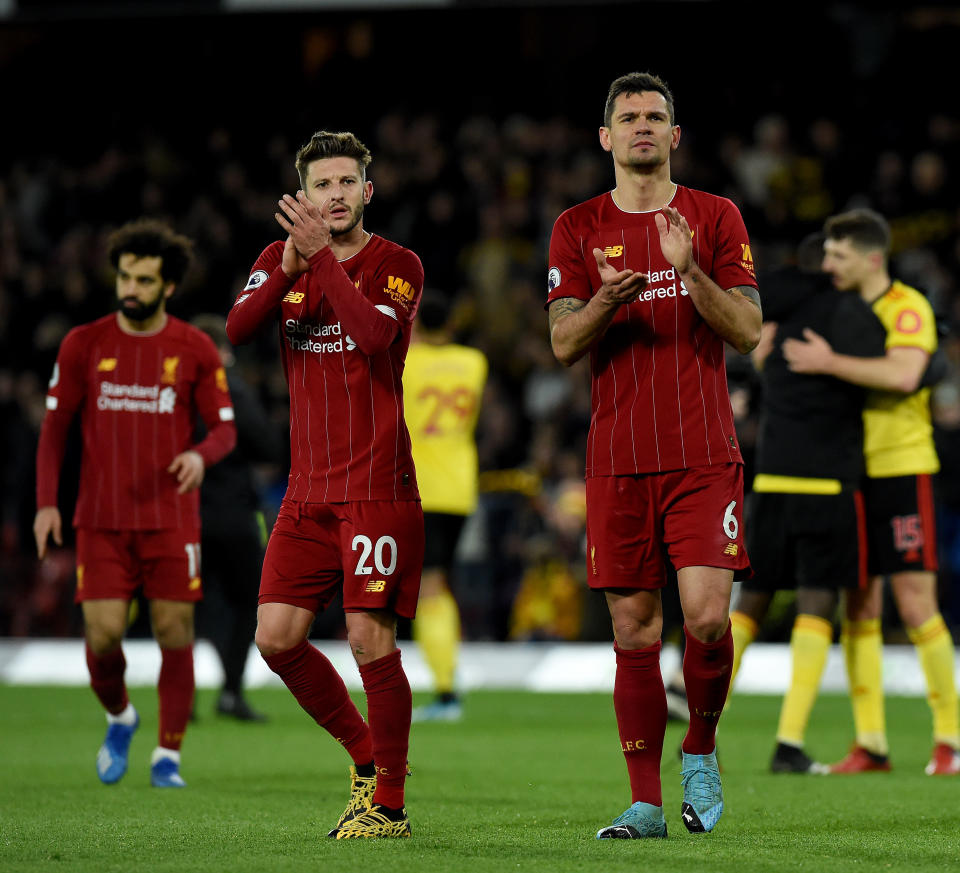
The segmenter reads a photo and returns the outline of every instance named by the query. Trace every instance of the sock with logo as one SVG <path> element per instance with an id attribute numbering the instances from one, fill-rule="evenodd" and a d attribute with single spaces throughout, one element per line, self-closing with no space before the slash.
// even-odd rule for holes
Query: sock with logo
<path id="1" fill-rule="evenodd" d="M 117 715 L 123 712 L 129 703 L 127 691 L 124 680 L 126 663 L 122 646 L 107 654 L 96 655 L 87 643 L 85 649 L 87 666 L 89 671 L 91 688 L 109 714 Z"/>
<path id="2" fill-rule="evenodd" d="M 726 631 L 720 639 L 711 643 L 702 642 L 692 635 L 684 624 L 686 643 L 683 667 L 690 719 L 687 733 L 682 743 L 682 750 L 688 754 L 711 754 L 716 748 L 716 726 L 725 704 L 730 685 L 734 650 L 733 636 L 729 622 Z"/>
<path id="3" fill-rule="evenodd" d="M 731 688 L 738 673 L 742 657 L 745 650 L 756 638 L 759 628 L 757 623 L 753 618 L 742 612 L 734 611 L 730 614 L 731 628 L 734 644 L 734 655 L 731 674 Z"/>
<path id="4" fill-rule="evenodd" d="M 352 700 L 342 679 L 328 659 L 308 641 L 304 640 L 297 645 L 283 652 L 263 656 L 265 662 L 283 681 L 301 706 L 315 721 L 341 743 L 358 767 L 369 764 L 373 759 L 373 745 L 369 728 Z"/>
<path id="5" fill-rule="evenodd" d="M 448 589 L 440 594 L 421 598 L 417 608 L 417 616 L 413 623 L 413 637 L 420 647 L 425 660 L 433 674 L 435 687 L 438 694 L 452 693 L 461 632 L 459 611 L 455 599 Z"/>
<path id="6" fill-rule="evenodd" d="M 917 628 L 908 628 L 908 634 L 915 647 L 927 683 L 927 698 L 933 717 L 934 743 L 945 743 L 956 749 L 960 747 L 960 713 L 958 709 L 958 697 L 954 673 L 955 656 L 952 638 L 941 614 L 937 613 Z"/>
<path id="7" fill-rule="evenodd" d="M 818 694 L 820 683 L 833 636 L 833 626 L 830 621 L 816 616 L 800 614 L 795 619 L 790 642 L 792 666 L 791 681 L 782 703 L 776 740 L 798 747 L 803 747 L 806 728 Z"/>
<path id="8" fill-rule="evenodd" d="M 844 653 L 855 728 L 856 744 L 875 755 L 886 756 L 889 752 L 885 726 L 884 700 L 882 682 L 882 641 L 881 622 L 878 618 L 861 621 L 844 621 L 841 636 L 841 645 Z"/>
<path id="9" fill-rule="evenodd" d="M 158 745 L 166 749 L 179 750 L 192 711 L 195 688 L 193 649 L 192 644 L 178 649 L 161 649 L 161 665 L 158 682 L 159 714 L 159 740 Z"/>
<path id="10" fill-rule="evenodd" d="M 616 669 L 613 699 L 621 746 L 627 766 L 633 804 L 640 801 L 662 807 L 662 792 L 660 774 L 662 750 L 668 714 L 665 688 L 660 667 L 660 655 L 662 643 L 658 642 L 643 649 L 623 650 L 615 642 Z"/>
<path id="11" fill-rule="evenodd" d="M 408 680 L 402 666 L 400 649 L 371 662 L 358 667 L 367 698 L 369 726 L 373 741 L 373 755 L 377 769 L 377 784 L 373 802 L 392 809 L 399 809 L 403 807 L 412 710 L 412 696 Z"/>

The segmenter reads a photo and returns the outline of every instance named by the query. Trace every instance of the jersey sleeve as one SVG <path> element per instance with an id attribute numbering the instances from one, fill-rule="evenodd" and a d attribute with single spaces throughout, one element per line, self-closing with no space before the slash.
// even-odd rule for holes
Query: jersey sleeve
<path id="1" fill-rule="evenodd" d="M 37 507 L 57 505 L 58 483 L 66 442 L 73 417 L 81 408 L 86 395 L 86 356 L 81 335 L 72 330 L 62 342 L 49 384 L 46 399 L 46 411 L 42 424 L 38 443 L 36 465 L 36 493 Z"/>
<path id="2" fill-rule="evenodd" d="M 273 320 L 285 295 L 296 281 L 285 274 L 281 266 L 284 243 L 277 241 L 268 246 L 261 254 L 253 266 L 248 282 L 236 299 L 227 317 L 226 330 L 231 343 L 239 345 L 249 342 L 265 325 Z"/>
<path id="3" fill-rule="evenodd" d="M 211 339 L 198 331 L 197 344 L 199 361 L 197 381 L 194 390 L 194 401 L 207 429 L 207 435 L 200 443 L 193 447 L 203 458 L 205 466 L 209 466 L 223 459 L 235 447 L 237 439 L 234 411 L 229 391 L 226 373 L 216 348 Z"/>
<path id="4" fill-rule="evenodd" d="M 405 299 L 406 306 L 400 306 L 385 290 L 381 293 L 374 287 L 370 297 L 365 296 L 354 284 L 338 262 L 330 248 L 326 247 L 311 257 L 308 284 L 311 294 L 316 290 L 322 292 L 358 349 L 369 357 L 385 350 L 394 342 L 402 325 L 406 325 L 415 314 L 422 288 L 423 272 L 415 255 L 417 270 L 410 261 L 405 269 L 410 278 L 392 275 L 382 266 L 373 277 L 374 281 L 385 272 L 389 281 L 396 280 L 396 296 Z M 388 255 L 384 264 L 390 264 L 394 258 Z"/>
<path id="5" fill-rule="evenodd" d="M 721 206 L 718 216 L 716 230 L 716 244 L 714 265 L 711 278 L 724 290 L 740 286 L 757 287 L 756 273 L 748 234 L 739 209 L 729 200 L 721 199 Z M 696 254 L 696 240 L 693 247 Z"/>
<path id="6" fill-rule="evenodd" d="M 904 347 L 909 348 L 919 348 L 931 355 L 937 348 L 937 330 L 934 312 L 928 301 L 918 291 L 896 302 L 887 331 L 886 348 Z"/>
<path id="7" fill-rule="evenodd" d="M 584 260 L 582 245 L 573 229 L 572 213 L 568 210 L 560 215 L 554 224 L 549 247 L 549 266 L 547 280 L 548 292 L 546 306 L 563 297 L 573 297 L 586 301 L 590 300 L 593 290 Z"/>
<path id="8" fill-rule="evenodd" d="M 368 290 L 368 298 L 380 312 L 393 318 L 401 325 L 412 323 L 418 308 L 424 281 L 424 271 L 419 257 L 408 249 L 401 248 L 385 257 L 374 278 L 374 282 Z"/>

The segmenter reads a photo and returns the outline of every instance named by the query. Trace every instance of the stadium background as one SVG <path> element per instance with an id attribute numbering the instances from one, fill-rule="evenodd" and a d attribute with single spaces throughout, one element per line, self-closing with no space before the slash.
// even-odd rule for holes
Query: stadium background
<path id="1" fill-rule="evenodd" d="M 953 5 L 783 4 L 775 15 L 764 6 L 710 2 L 566 4 L 454 2 L 64 2 L 0 0 L 0 77 L 4 92 L 0 163 L 0 458 L 2 466 L 2 536 L 0 540 L 0 637 L 76 637 L 80 618 L 72 602 L 72 555 L 67 548 L 39 568 L 33 556 L 33 460 L 44 392 L 59 342 L 70 327 L 106 312 L 113 298 L 102 249 L 109 230 L 138 215 L 163 216 L 197 241 L 198 261 L 170 308 L 178 316 L 227 311 L 261 248 L 279 236 L 272 216 L 277 196 L 296 187 L 292 155 L 315 129 L 353 129 L 372 148 L 375 192 L 365 226 L 413 248 L 424 261 L 428 283 L 456 301 L 459 339 L 486 351 L 492 368 L 479 431 L 484 496 L 461 544 L 457 582 L 468 640 L 607 640 L 610 630 L 601 604 L 586 593 L 582 578 L 582 459 L 589 405 L 586 365 L 564 370 L 550 355 L 543 304 L 548 238 L 559 211 L 612 185 L 611 162 L 595 141 L 606 88 L 613 77 L 636 69 L 660 72 L 674 88 L 683 139 L 673 165 L 676 180 L 733 198 L 744 214 L 760 271 L 787 260 L 795 243 L 830 213 L 855 205 L 873 205 L 893 221 L 895 274 L 926 291 L 942 317 L 952 370 L 935 395 L 943 470 L 940 494 L 943 609 L 956 637 L 960 612 L 960 356 L 956 318 L 960 276 L 960 109 L 945 97 L 960 35 L 960 11 Z M 285 389 L 272 335 L 239 353 L 244 374 L 257 386 L 279 429 L 286 425 Z M 740 437 L 749 458 L 761 401 L 748 361 L 731 353 L 728 366 Z M 260 470 L 266 507 L 276 507 L 284 485 L 284 469 Z M 65 518 L 72 512 L 75 451 L 60 493 Z M 765 639 L 782 640 L 790 624 L 788 597 Z M 316 635 L 337 637 L 341 627 L 321 621 Z M 901 642 L 892 609 L 886 640 Z"/>

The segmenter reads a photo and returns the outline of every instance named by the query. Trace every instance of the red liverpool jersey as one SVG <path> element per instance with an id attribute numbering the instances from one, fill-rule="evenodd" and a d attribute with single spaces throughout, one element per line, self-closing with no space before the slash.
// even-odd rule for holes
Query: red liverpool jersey
<path id="1" fill-rule="evenodd" d="M 61 344 L 48 391 L 37 456 L 37 506 L 55 506 L 65 441 L 73 416 L 80 412 L 83 443 L 79 494 L 74 519 L 75 526 L 114 530 L 157 530 L 199 525 L 199 490 L 178 496 L 179 482 L 166 470 L 177 455 L 191 448 L 199 452 L 208 466 L 222 459 L 236 444 L 234 416 L 225 374 L 216 347 L 205 333 L 170 315 L 161 331 L 147 335 L 128 334 L 121 329 L 114 314 L 71 330 Z M 210 432 L 200 444 L 192 445 L 198 412 Z"/>
<path id="2" fill-rule="evenodd" d="M 551 238 L 548 303 L 566 296 L 588 301 L 601 285 L 593 248 L 603 249 L 608 263 L 618 270 L 629 269 L 650 275 L 648 286 L 635 302 L 621 306 L 609 328 L 591 350 L 592 416 L 586 458 L 586 476 L 630 475 L 741 461 L 726 382 L 723 341 L 700 316 L 675 270 L 662 255 L 655 219 L 656 212 L 630 213 L 620 209 L 609 192 L 564 211 L 556 221 Z M 685 216 L 693 232 L 693 255 L 701 270 L 723 289 L 756 285 L 748 236 L 737 207 L 726 199 L 680 186 L 670 204 Z"/>
<path id="3" fill-rule="evenodd" d="M 284 369 L 289 388 L 291 465 L 286 496 L 299 502 L 316 503 L 419 498 L 409 437 L 405 423 L 401 379 L 412 326 L 423 285 L 423 270 L 419 258 L 411 251 L 374 234 L 357 254 L 338 263 L 329 247 L 310 258 L 310 269 L 292 282 L 280 267 L 284 245 L 280 240 L 267 247 L 254 264 L 251 277 L 228 316 L 227 331 L 235 344 L 249 340 L 263 324 L 277 319 Z"/>

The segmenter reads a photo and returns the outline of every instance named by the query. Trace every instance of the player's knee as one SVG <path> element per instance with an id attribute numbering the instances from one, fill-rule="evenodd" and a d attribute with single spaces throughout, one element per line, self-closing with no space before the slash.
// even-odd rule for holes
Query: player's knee
<path id="1" fill-rule="evenodd" d="M 684 619 L 687 631 L 698 640 L 705 643 L 715 642 L 723 637 L 729 625 L 729 616 L 726 609 L 718 609 L 703 612 L 694 617 L 688 616 Z"/>
<path id="2" fill-rule="evenodd" d="M 262 626 L 258 626 L 255 636 L 255 644 L 263 657 L 269 657 L 280 653 L 292 647 L 292 646 L 283 635 Z"/>
<path id="3" fill-rule="evenodd" d="M 123 628 L 100 625 L 92 626 L 88 624 L 85 631 L 86 642 L 92 652 L 98 656 L 104 656 L 114 651 L 122 644 L 123 636 Z"/>

